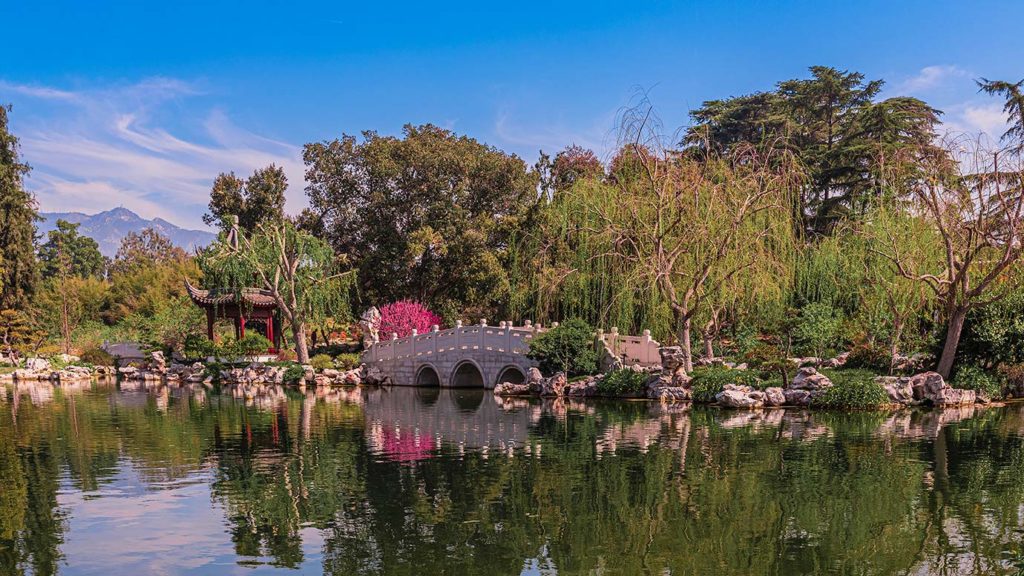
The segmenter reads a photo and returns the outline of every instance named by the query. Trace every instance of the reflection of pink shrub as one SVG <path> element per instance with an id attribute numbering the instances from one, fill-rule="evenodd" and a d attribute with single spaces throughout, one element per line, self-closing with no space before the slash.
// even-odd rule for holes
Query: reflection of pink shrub
<path id="1" fill-rule="evenodd" d="M 383 449 L 387 457 L 393 461 L 404 462 L 416 461 L 430 458 L 435 447 L 435 443 L 433 437 L 427 435 L 421 436 L 407 433 L 399 435 L 390 430 L 383 430 Z"/>
<path id="2" fill-rule="evenodd" d="M 403 300 L 383 306 L 380 310 L 381 317 L 379 328 L 379 333 L 382 340 L 389 339 L 392 333 L 396 333 L 400 338 L 410 335 L 414 328 L 421 334 L 429 331 L 433 325 L 440 325 L 442 319 L 423 305 L 417 302 Z"/>

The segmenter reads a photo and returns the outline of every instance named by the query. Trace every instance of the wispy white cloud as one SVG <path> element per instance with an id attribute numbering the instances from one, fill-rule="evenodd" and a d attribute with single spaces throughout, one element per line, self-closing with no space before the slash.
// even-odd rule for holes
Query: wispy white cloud
<path id="1" fill-rule="evenodd" d="M 969 72 L 955 65 L 931 65 L 923 68 L 914 75 L 896 84 L 896 91 L 900 93 L 914 95 L 934 89 L 954 82 L 974 85 L 970 80 L 971 76 Z"/>
<path id="2" fill-rule="evenodd" d="M 224 110 L 205 103 L 201 87 L 178 79 L 158 77 L 104 89 L 67 90 L 51 87 L 14 84 L 0 81 L 0 101 L 14 101 L 17 107 L 11 123 L 20 139 L 23 157 L 33 168 L 27 183 L 45 211 L 76 211 L 93 212 L 121 205 L 149 218 L 160 217 L 185 226 L 199 227 L 214 177 L 225 170 L 247 175 L 257 168 L 273 163 L 283 167 L 290 181 L 286 207 L 293 212 L 304 207 L 301 147 L 252 133 L 234 124 Z"/>

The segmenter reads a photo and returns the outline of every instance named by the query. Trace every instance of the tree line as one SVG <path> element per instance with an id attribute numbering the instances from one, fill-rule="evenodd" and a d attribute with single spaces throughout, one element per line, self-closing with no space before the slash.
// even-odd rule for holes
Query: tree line
<path id="1" fill-rule="evenodd" d="M 607 161 L 575 144 L 551 156 L 542 152 L 534 165 L 475 139 L 432 125 L 406 126 L 399 136 L 370 131 L 304 146 L 307 210 L 285 215 L 286 174 L 273 164 L 243 178 L 227 172 L 215 178 L 205 222 L 222 227 L 220 240 L 190 262 L 208 285 L 228 290 L 252 285 L 273 292 L 286 316 L 298 356 L 307 357 L 307 335 L 325 324 L 344 324 L 365 307 L 411 298 L 426 304 L 448 322 L 483 318 L 548 322 L 578 317 L 595 326 L 633 332 L 650 328 L 657 339 L 682 345 L 690 368 L 697 357 L 746 352 L 766 345 L 786 354 L 823 354 L 854 347 L 891 360 L 901 354 L 931 352 L 945 377 L 966 353 L 959 342 L 1020 329 L 1005 323 L 983 329 L 973 318 L 1005 317 L 992 311 L 1020 301 L 1022 224 L 1021 157 L 1024 130 L 1022 84 L 979 79 L 979 90 L 1003 99 L 1011 127 L 998 143 L 940 134 L 942 111 L 911 97 L 879 98 L 884 83 L 850 71 L 813 66 L 805 78 L 786 80 L 763 92 L 702 103 L 680 136 L 668 136 L 648 101 L 640 101 L 620 115 L 618 146 Z M 45 301 L 49 309 L 68 307 L 59 287 L 46 302 L 46 284 L 62 286 L 93 276 L 98 263 L 72 252 L 67 238 L 47 248 L 33 237 L 34 202 L 20 182 L 28 168 L 18 158 L 15 138 L 8 133 L 4 112 L 0 153 L 3 217 L 0 307 L 21 311 Z M 74 232 L 69 225 L 55 231 L 58 237 Z M 73 330 L 59 323 L 65 343 Z"/>

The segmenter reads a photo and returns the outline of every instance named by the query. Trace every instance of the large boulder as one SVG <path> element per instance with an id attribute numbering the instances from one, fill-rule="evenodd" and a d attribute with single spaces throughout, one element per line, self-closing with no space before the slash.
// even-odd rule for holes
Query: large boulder
<path id="1" fill-rule="evenodd" d="M 774 407 L 781 406 L 786 403 L 784 391 L 781 387 L 769 387 L 764 391 L 765 395 L 765 405 Z"/>
<path id="2" fill-rule="evenodd" d="M 540 370 L 536 367 L 531 367 L 528 371 L 526 380 L 527 384 L 539 384 L 543 380 L 543 376 Z"/>
<path id="3" fill-rule="evenodd" d="M 801 389 L 785 389 L 783 392 L 786 404 L 788 405 L 804 407 L 809 405 L 812 398 L 812 395 L 810 391 Z"/>
<path id="4" fill-rule="evenodd" d="M 496 385 L 493 392 L 497 396 L 525 396 L 531 394 L 531 385 L 523 383 L 502 382 Z"/>
<path id="5" fill-rule="evenodd" d="M 833 385 L 829 378 L 819 373 L 815 368 L 807 366 L 799 369 L 796 375 L 789 383 L 787 388 L 791 390 L 806 390 L 813 394 L 822 392 Z"/>
<path id="6" fill-rule="evenodd" d="M 892 403 L 904 405 L 908 405 L 914 403 L 914 392 L 909 378 L 889 376 L 880 376 L 875 378 L 875 382 L 881 385 Z"/>
<path id="7" fill-rule="evenodd" d="M 51 369 L 51 364 L 49 360 L 42 358 L 28 358 L 25 362 L 25 369 L 30 371 L 37 372 L 47 371 Z"/>
<path id="8" fill-rule="evenodd" d="M 765 393 L 747 386 L 730 384 L 726 384 L 723 389 L 715 398 L 719 405 L 729 408 L 746 409 L 762 408 L 765 404 Z"/>
<path id="9" fill-rule="evenodd" d="M 378 367 L 374 366 L 370 366 L 363 372 L 362 379 L 363 384 L 374 386 L 388 384 L 392 380 Z"/>
<path id="10" fill-rule="evenodd" d="M 669 346 L 659 348 L 659 353 L 663 369 L 669 372 L 673 372 L 677 369 L 685 366 L 685 355 L 681 347 L 677 346 Z"/>
<path id="11" fill-rule="evenodd" d="M 941 390 L 931 398 L 933 405 L 938 406 L 964 406 L 976 404 L 977 399 L 977 394 L 975 390 L 959 389 L 955 389 L 950 387 L 946 387 Z"/>
<path id="12" fill-rule="evenodd" d="M 924 372 L 910 377 L 909 381 L 913 394 L 915 400 L 930 400 L 947 386 L 942 376 L 936 372 Z"/>
<path id="13" fill-rule="evenodd" d="M 593 377 L 588 377 L 586 379 L 570 383 L 564 388 L 564 394 L 569 397 L 591 397 L 597 395 L 597 379 Z"/>
<path id="14" fill-rule="evenodd" d="M 973 390 L 957 389 L 951 387 L 946 383 L 941 375 L 935 372 L 924 372 L 913 376 L 908 379 L 909 384 L 912 388 L 914 399 L 918 401 L 926 401 L 936 406 L 957 406 L 972 405 L 978 401 L 977 393 Z"/>
<path id="15" fill-rule="evenodd" d="M 563 372 L 558 372 L 552 377 L 545 379 L 540 382 L 540 395 L 546 397 L 558 397 L 563 396 L 568 382 L 567 375 Z"/>

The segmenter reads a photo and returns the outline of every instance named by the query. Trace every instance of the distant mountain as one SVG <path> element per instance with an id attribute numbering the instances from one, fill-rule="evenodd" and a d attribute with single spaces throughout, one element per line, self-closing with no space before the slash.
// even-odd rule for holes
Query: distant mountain
<path id="1" fill-rule="evenodd" d="M 147 220 L 127 209 L 120 207 L 93 215 L 89 215 L 77 212 L 59 213 L 39 213 L 44 220 L 36 224 L 44 242 L 48 231 L 56 229 L 56 223 L 59 218 L 79 225 L 79 233 L 92 238 L 98 242 L 101 251 L 105 256 L 114 257 L 123 238 L 131 232 L 138 232 L 151 227 L 167 237 L 176 245 L 191 252 L 194 248 L 206 246 L 216 238 L 215 234 L 205 231 L 184 229 L 159 218 Z"/>

